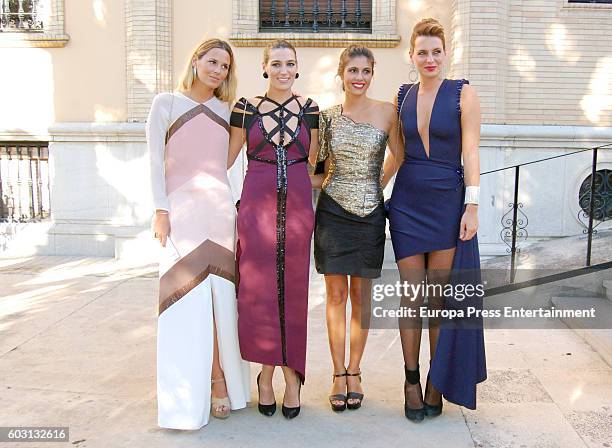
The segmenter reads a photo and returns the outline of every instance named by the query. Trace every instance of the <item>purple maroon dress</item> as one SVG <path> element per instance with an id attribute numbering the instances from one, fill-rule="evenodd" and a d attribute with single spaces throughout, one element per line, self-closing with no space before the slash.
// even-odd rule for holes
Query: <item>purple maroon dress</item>
<path id="1" fill-rule="evenodd" d="M 240 348 L 243 359 L 267 365 L 287 366 L 295 370 L 303 383 L 305 376 L 310 249 L 314 223 L 311 182 L 307 171 L 307 161 L 311 138 L 310 130 L 318 128 L 318 109 L 310 99 L 301 104 L 295 95 L 282 105 L 266 97 L 256 97 L 258 102 L 255 106 L 242 97 L 237 103 L 230 120 L 232 126 L 246 128 L 248 168 L 244 182 L 237 219 L 238 244 L 237 257 L 239 279 L 238 288 L 238 321 Z M 268 131 L 264 125 L 264 115 L 275 121 L 275 127 Z M 274 104 L 270 111 L 261 112 L 260 108 L 266 101 Z"/>

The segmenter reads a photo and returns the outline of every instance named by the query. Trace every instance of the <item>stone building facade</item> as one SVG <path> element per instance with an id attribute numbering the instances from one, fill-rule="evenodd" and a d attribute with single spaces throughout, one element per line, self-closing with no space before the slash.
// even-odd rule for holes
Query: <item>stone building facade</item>
<path id="1" fill-rule="evenodd" d="M 295 89 L 326 107 L 341 101 L 343 95 L 335 75 L 339 53 L 349 42 L 361 42 L 373 48 L 377 61 L 371 96 L 392 101 L 399 85 L 409 80 L 408 46 L 412 26 L 422 17 L 437 17 L 446 28 L 448 56 L 446 76 L 469 79 L 481 98 L 483 114 L 481 154 L 482 172 L 612 142 L 612 49 L 607 30 L 612 29 L 612 4 L 553 0 L 371 0 L 371 28 L 364 32 L 281 32 L 260 30 L 260 0 L 156 0 L 40 0 L 36 2 L 1 2 L 3 17 L 24 19 L 34 3 L 41 18 L 42 29 L 13 28 L 6 20 L 0 31 L 0 60 L 15 70 L 0 70 L 0 146 L 23 141 L 49 143 L 50 218 L 22 231 L 34 235 L 13 243 L 22 252 L 111 256 L 141 255 L 152 248 L 147 225 L 151 216 L 144 124 L 153 95 L 173 88 L 192 48 L 203 38 L 218 37 L 229 40 L 236 49 L 240 97 L 262 94 L 266 81 L 260 77 L 262 45 L 277 37 L 289 38 L 298 45 L 300 76 Z M 579 200 L 581 186 L 590 173 L 592 154 L 588 152 L 521 167 L 520 200 L 529 219 L 529 237 L 545 238 L 580 234 L 584 227 Z M 500 236 L 514 189 L 515 169 L 482 175 L 480 242 L 483 253 L 503 253 L 506 247 Z M 599 170 L 612 169 L 611 152 L 600 150 L 598 165 Z M 243 166 L 239 164 L 231 174 L 238 195 Z M 19 3 L 21 18 L 7 7 Z M 325 7 L 328 1 L 305 1 Z M 8 155 L 0 156 L 6 166 Z"/>

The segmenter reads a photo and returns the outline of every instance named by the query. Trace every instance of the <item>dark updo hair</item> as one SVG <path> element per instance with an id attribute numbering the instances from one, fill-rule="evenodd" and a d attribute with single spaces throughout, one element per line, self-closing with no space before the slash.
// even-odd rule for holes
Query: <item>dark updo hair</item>
<path id="1" fill-rule="evenodd" d="M 445 38 L 444 29 L 438 20 L 431 18 L 426 18 L 421 20 L 414 26 L 412 34 L 410 40 L 410 53 L 414 53 L 416 37 L 421 36 L 428 36 L 437 37 L 441 39 L 444 51 L 446 51 L 445 42 Z"/>
<path id="2" fill-rule="evenodd" d="M 274 41 L 267 45 L 264 49 L 263 56 L 263 61 L 265 66 L 269 61 L 270 54 L 271 50 L 278 49 L 288 49 L 292 50 L 297 61 L 297 53 L 295 47 L 287 40 L 280 39 L 275 41 Z"/>
<path id="3" fill-rule="evenodd" d="M 366 57 L 371 65 L 372 69 L 374 69 L 375 63 L 375 59 L 372 51 L 368 48 L 364 46 L 358 45 L 353 44 L 344 49 L 340 56 L 337 74 L 342 80 L 344 71 L 349 62 L 352 58 L 359 57 Z"/>

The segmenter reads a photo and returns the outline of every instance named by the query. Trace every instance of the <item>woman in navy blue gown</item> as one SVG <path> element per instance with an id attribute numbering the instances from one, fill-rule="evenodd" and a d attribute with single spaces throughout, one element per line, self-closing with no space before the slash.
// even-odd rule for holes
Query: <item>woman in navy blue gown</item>
<path id="1" fill-rule="evenodd" d="M 440 71 L 445 59 L 445 42 L 443 27 L 435 19 L 424 19 L 415 26 L 411 39 L 410 56 L 419 77 L 419 83 L 401 85 L 396 99 L 406 149 L 394 163 L 399 168 L 389 206 L 390 231 L 396 259 L 402 281 L 416 284 L 447 285 L 451 283 L 451 275 L 459 270 L 473 273 L 472 280 L 479 278 L 479 259 L 476 235 L 478 219 L 480 105 L 475 91 L 466 80 L 440 79 Z M 426 416 L 436 416 L 442 412 L 442 395 L 449 401 L 474 409 L 476 401 L 476 384 L 486 379 L 483 333 L 478 321 L 465 325 L 460 322 L 429 318 L 430 364 L 424 396 L 420 385 L 419 358 L 422 327 L 421 316 L 400 320 L 400 332 L 405 365 L 405 415 L 411 421 L 421 421 Z M 453 298 L 433 293 L 427 296 L 429 311 L 457 305 Z M 411 301 L 404 297 L 402 301 L 419 310 L 425 299 L 420 295 Z"/>

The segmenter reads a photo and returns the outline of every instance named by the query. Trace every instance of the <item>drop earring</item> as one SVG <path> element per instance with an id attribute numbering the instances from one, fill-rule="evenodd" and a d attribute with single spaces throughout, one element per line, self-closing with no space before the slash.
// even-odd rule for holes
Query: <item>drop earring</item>
<path id="1" fill-rule="evenodd" d="M 268 72 L 264 72 L 263 74 L 263 78 L 268 79 L 269 77 L 270 76 L 266 73 Z"/>
<path id="2" fill-rule="evenodd" d="M 418 79 L 418 73 L 414 65 L 411 65 L 411 68 L 409 72 L 408 78 L 411 83 L 415 83 Z"/>
<path id="3" fill-rule="evenodd" d="M 195 66 L 192 66 L 192 71 L 194 83 L 197 78 L 197 70 Z"/>
<path id="4" fill-rule="evenodd" d="M 296 73 L 295 78 L 296 79 L 298 79 L 300 75 L 298 74 L 300 73 Z"/>

